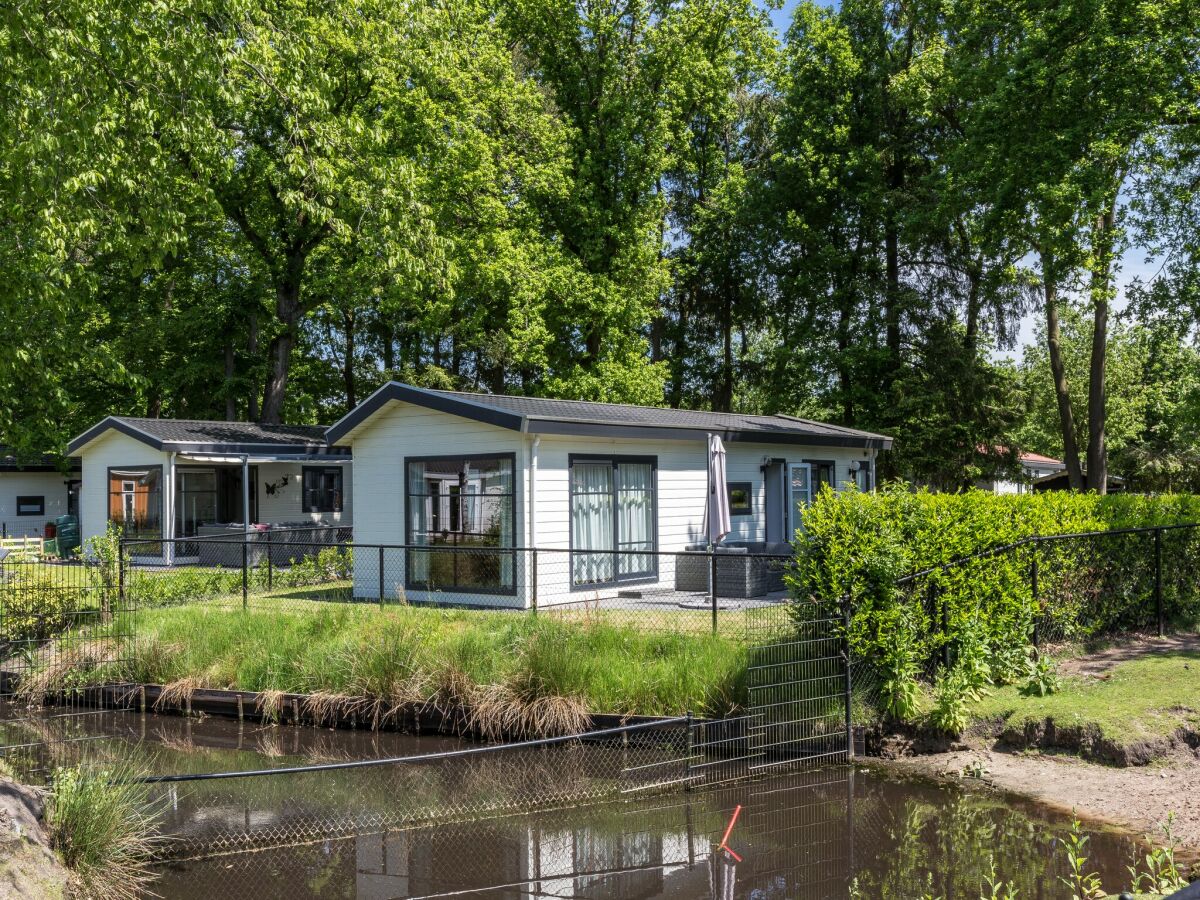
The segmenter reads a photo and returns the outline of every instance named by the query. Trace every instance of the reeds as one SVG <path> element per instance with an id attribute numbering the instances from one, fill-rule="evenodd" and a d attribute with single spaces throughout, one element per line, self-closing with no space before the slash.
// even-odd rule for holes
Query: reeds
<path id="1" fill-rule="evenodd" d="M 622 619 L 607 619 L 601 611 L 576 619 L 404 606 L 386 610 L 326 607 L 307 612 L 217 610 L 210 607 L 178 607 L 145 611 L 140 618 L 137 638 L 120 658 L 100 644 L 84 642 L 26 682 L 30 697 L 62 684 L 91 684 L 123 680 L 167 685 L 158 703 L 185 707 L 192 692 L 203 687 L 264 692 L 258 713 L 277 720 L 283 693 L 307 694 L 302 715 L 318 725 L 351 718 L 362 727 L 380 728 L 410 716 L 430 715 L 448 729 L 468 730 L 487 737 L 560 735 L 585 729 L 589 712 L 631 715 L 724 714 L 744 702 L 746 650 L 737 640 L 696 631 L 673 633 L 648 631 Z"/>
<path id="2" fill-rule="evenodd" d="M 51 844 L 78 881 L 76 895 L 95 900 L 132 900 L 147 895 L 154 876 L 150 865 L 163 840 L 158 834 L 149 786 L 135 782 L 134 772 L 125 765 L 99 771 L 73 768 L 57 770 L 48 804 L 47 819 Z"/>

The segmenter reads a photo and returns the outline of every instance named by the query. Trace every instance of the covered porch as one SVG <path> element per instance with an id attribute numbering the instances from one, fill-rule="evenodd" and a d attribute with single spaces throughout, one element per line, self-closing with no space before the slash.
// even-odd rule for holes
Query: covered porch
<path id="1" fill-rule="evenodd" d="M 273 543 L 281 546 L 310 538 L 318 544 L 350 539 L 350 518 L 346 495 L 349 477 L 349 458 L 344 454 L 249 454 L 171 453 L 161 465 L 114 466 L 109 469 L 109 518 L 130 542 L 134 561 L 147 564 L 195 564 L 227 567 L 241 565 L 242 542 L 253 542 L 255 557 L 267 551 L 257 547 Z"/>

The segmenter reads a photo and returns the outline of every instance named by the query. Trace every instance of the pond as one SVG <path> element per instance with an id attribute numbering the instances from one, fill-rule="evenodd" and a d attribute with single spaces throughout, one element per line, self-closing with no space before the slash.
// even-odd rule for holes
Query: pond
<path id="1" fill-rule="evenodd" d="M 473 758 L 469 767 L 398 781 L 394 766 L 180 784 L 156 788 L 166 830 L 180 838 L 171 853 L 186 858 L 188 847 L 233 848 L 211 838 L 230 834 L 233 826 L 294 846 L 221 853 L 201 859 L 176 859 L 164 864 L 156 891 L 169 899 L 350 897 L 377 900 L 408 897 L 767 898 L 978 898 L 993 868 L 1025 898 L 1070 898 L 1070 892 L 1058 879 L 1068 871 L 1062 840 L 1070 825 L 1064 816 L 1011 797 L 920 780 L 895 778 L 876 768 L 830 767 L 705 789 L 531 812 L 517 804 L 500 804 L 503 813 L 472 821 L 465 807 L 458 810 L 461 821 L 388 829 L 389 811 L 413 808 L 414 794 L 437 798 L 444 812 L 456 812 L 446 782 L 472 796 L 482 792 L 519 799 L 523 790 L 590 761 L 597 748 L 543 749 L 531 757 Z M 126 758 L 154 773 L 238 771 L 444 751 L 465 746 L 455 738 L 344 731 L 109 711 L 57 717 L 49 710 L 23 716 L 23 726 L 54 740 L 42 765 L 66 764 L 77 758 Z M 1089 829 L 1088 865 L 1114 888 L 1125 883 L 1139 845 L 1113 830 Z M 737 856 L 713 852 L 737 806 L 743 807 L 727 844 Z M 10 721 L 17 711 L 0 709 Z"/>

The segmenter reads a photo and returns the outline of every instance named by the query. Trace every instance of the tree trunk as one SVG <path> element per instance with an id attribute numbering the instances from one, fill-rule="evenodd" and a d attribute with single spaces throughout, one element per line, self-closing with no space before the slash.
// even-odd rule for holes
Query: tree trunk
<path id="1" fill-rule="evenodd" d="M 227 331 L 227 336 L 224 351 L 225 401 L 225 421 L 236 421 L 237 416 L 236 403 L 236 397 L 233 390 L 233 383 L 236 371 L 236 362 L 231 333 Z"/>
<path id="2" fill-rule="evenodd" d="M 258 345 L 258 319 L 257 312 L 252 311 L 249 316 L 248 323 L 247 354 L 252 363 L 257 363 Z M 251 379 L 250 388 L 247 397 L 247 421 L 257 421 L 259 417 L 259 406 L 256 392 L 253 385 L 253 379 Z"/>
<path id="3" fill-rule="evenodd" d="M 354 365 L 356 330 L 355 314 L 348 310 L 342 310 L 345 341 L 342 374 L 344 386 L 347 412 L 353 410 L 357 405 L 357 398 Z"/>
<path id="4" fill-rule="evenodd" d="M 1047 344 L 1058 408 L 1069 487 L 1074 490 L 1082 490 L 1084 486 L 1071 401 L 1061 346 L 1061 335 L 1057 305 L 1057 276 L 1048 257 L 1044 253 L 1042 258 L 1045 299 L 1045 309 L 1047 328 Z"/>
<path id="5" fill-rule="evenodd" d="M 1101 494 L 1106 494 L 1108 473 L 1106 443 L 1107 393 L 1106 388 L 1107 334 L 1115 210 L 1115 200 L 1103 214 L 1097 217 L 1093 241 L 1092 266 L 1089 289 L 1093 310 L 1093 330 L 1089 373 L 1088 416 L 1087 478 L 1089 489 Z"/>
<path id="6" fill-rule="evenodd" d="M 722 359 L 717 388 L 713 398 L 713 410 L 720 412 L 729 412 L 732 407 L 734 374 L 733 367 L 732 337 L 733 331 L 732 319 L 733 307 L 732 287 L 727 280 L 723 293 L 724 299 L 721 316 Z"/>
<path id="7" fill-rule="evenodd" d="M 268 354 L 268 372 L 264 386 L 262 410 L 259 420 L 262 424 L 281 424 L 292 351 L 298 336 L 298 325 L 303 312 L 300 297 L 301 276 L 304 262 L 303 258 L 289 260 L 287 275 L 276 284 L 276 317 L 282 327 L 281 332 L 272 340 Z"/>

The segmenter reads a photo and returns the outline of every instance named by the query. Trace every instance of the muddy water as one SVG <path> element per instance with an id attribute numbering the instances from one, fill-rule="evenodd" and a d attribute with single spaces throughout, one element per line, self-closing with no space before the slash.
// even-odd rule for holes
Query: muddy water
<path id="1" fill-rule="evenodd" d="M 701 791 L 399 830 L 369 827 L 375 817 L 384 822 L 389 808 L 410 802 L 414 786 L 378 769 L 194 783 L 163 793 L 163 820 L 172 834 L 194 839 L 241 822 L 263 834 L 276 827 L 287 839 L 308 838 L 305 844 L 166 863 L 156 890 L 162 897 L 206 899 L 331 897 L 382 900 L 407 897 L 574 898 L 921 898 L 977 898 L 994 865 L 998 878 L 1015 883 L 1021 898 L 1067 898 L 1064 818 L 1013 798 L 915 780 L 901 780 L 859 767 L 836 767 Z M 243 724 L 234 721 L 106 712 L 49 719 L 43 712 L 21 726 L 59 740 L 33 764 L 49 767 L 78 760 L 128 759 L 155 773 L 216 772 L 431 752 L 462 746 L 456 739 Z M 1088 861 L 1113 892 L 1124 885 L 1138 847 L 1128 838 L 1112 832 L 1091 830 Z M 531 778 L 527 763 L 473 761 L 469 774 L 471 789 L 502 791 Z M 363 827 L 331 839 L 295 824 L 320 822 L 319 813 L 343 824 L 352 812 Z M 536 777 L 550 778 L 566 757 L 544 751 Z M 728 844 L 735 855 L 714 850 L 737 806 L 742 806 Z"/>

